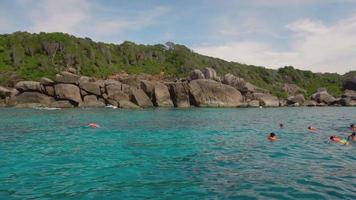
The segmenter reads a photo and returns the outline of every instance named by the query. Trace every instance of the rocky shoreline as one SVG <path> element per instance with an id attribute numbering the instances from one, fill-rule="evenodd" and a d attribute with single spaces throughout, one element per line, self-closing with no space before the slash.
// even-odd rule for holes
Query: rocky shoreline
<path id="1" fill-rule="evenodd" d="M 193 70 L 187 79 L 168 82 L 154 80 L 150 80 L 140 77 L 134 82 L 126 81 L 129 79 L 122 79 L 112 78 L 104 80 L 100 80 L 85 76 L 78 75 L 76 70 L 72 68 L 68 68 L 67 70 L 57 74 L 54 80 L 47 78 L 42 78 L 39 82 L 33 81 L 21 81 L 16 84 L 14 88 L 9 88 L 0 86 L 0 107 L 20 107 L 24 108 L 33 107 L 67 108 L 80 107 L 104 107 L 109 105 L 120 108 L 176 107 L 261 107 L 306 106 L 356 106 L 356 77 L 343 83 L 344 93 L 341 98 L 336 98 L 329 94 L 325 88 L 319 88 L 310 98 L 306 99 L 303 94 L 305 91 L 293 84 L 285 84 L 283 88 L 289 95 L 288 99 L 279 99 L 269 93 L 269 91 L 259 88 L 252 84 L 238 77 L 231 74 L 227 74 L 222 77 L 217 76 L 215 70 L 211 68 L 206 68 L 202 70 Z"/>

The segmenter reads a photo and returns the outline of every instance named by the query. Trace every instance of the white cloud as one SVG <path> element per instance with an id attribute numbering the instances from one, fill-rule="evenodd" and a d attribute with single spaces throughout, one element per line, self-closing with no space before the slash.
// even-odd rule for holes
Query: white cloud
<path id="1" fill-rule="evenodd" d="M 280 50 L 273 46 L 266 43 L 262 43 L 247 41 L 232 41 L 221 45 L 213 46 L 203 46 L 194 48 L 194 50 L 200 53 L 225 59 L 230 61 L 234 61 L 277 68 L 289 65 L 318 72 L 335 72 L 342 73 L 356 69 L 356 15 L 346 18 L 330 25 L 326 25 L 321 22 L 308 19 L 299 20 L 286 26 L 290 30 L 293 37 L 289 44 L 290 48 L 287 50 Z"/>
<path id="2" fill-rule="evenodd" d="M 32 22 L 32 27 L 28 30 L 31 32 L 59 32 L 76 33 L 80 25 L 90 18 L 89 7 L 89 2 L 86 0 L 59 0 L 46 0 L 30 1 L 28 0 L 22 3 L 29 5 L 31 4 L 37 6 L 29 12 L 30 21 Z"/>
<path id="3" fill-rule="evenodd" d="M 168 12 L 169 9 L 166 7 L 160 6 L 150 10 L 149 10 L 139 14 L 139 15 L 132 19 L 124 19 L 124 18 L 112 20 L 105 20 L 97 21 L 94 26 L 96 30 L 92 30 L 100 34 L 108 34 L 119 33 L 128 30 L 138 30 L 140 29 L 156 23 L 157 22 L 157 18 Z"/>

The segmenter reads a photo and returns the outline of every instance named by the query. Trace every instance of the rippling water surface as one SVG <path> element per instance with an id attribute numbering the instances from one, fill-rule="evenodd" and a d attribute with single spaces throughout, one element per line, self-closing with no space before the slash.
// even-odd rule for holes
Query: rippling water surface
<path id="1" fill-rule="evenodd" d="M 356 199 L 356 144 L 345 146 L 328 143 L 328 136 L 336 134 L 346 137 L 350 132 L 347 128 L 349 124 L 356 122 L 356 108 L 337 108 L 288 108 L 266 109 L 165 109 L 139 110 L 88 109 L 46 110 L 22 109 L 0 109 L 0 199 Z M 267 133 L 275 131 L 281 139 L 273 143 L 266 140 Z M 309 133 L 306 129 L 310 124 L 322 128 L 318 133 Z M 90 122 L 97 122 L 103 128 L 93 129 L 84 126 Z M 277 128 L 280 122 L 286 124 L 284 129 Z"/>

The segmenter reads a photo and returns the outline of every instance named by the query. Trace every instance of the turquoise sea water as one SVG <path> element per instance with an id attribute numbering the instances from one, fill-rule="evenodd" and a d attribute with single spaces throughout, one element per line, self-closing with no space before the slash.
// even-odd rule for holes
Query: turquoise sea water
<path id="1" fill-rule="evenodd" d="M 356 108 L 345 108 L 329 107 L 324 108 L 226 109 L 155 109 L 149 110 L 80 109 L 48 110 L 20 109 L 0 109 L 0 199 L 164 199 L 356 199 L 356 144 L 345 146 L 328 143 L 328 137 L 334 133 L 346 137 L 350 132 L 347 128 L 350 124 L 356 122 Z M 276 142 L 266 141 L 267 134 L 273 130 L 281 139 Z M 321 127 L 318 133 L 309 133 L 305 128 L 310 125 Z M 84 126 L 90 122 L 97 122 L 103 128 L 93 129 Z M 285 129 L 279 129 L 279 123 L 285 123 Z"/>

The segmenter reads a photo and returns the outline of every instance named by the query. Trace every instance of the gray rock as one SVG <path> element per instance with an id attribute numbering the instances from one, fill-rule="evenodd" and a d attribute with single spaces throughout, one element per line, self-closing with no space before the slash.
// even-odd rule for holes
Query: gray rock
<path id="1" fill-rule="evenodd" d="M 19 82 L 15 85 L 15 87 L 16 89 L 21 92 L 29 91 L 33 91 L 42 92 L 42 88 L 40 82 L 32 81 L 21 81 Z"/>
<path id="2" fill-rule="evenodd" d="M 184 82 L 179 82 L 175 83 L 172 83 L 168 85 L 170 93 L 171 96 L 175 107 L 182 107 L 182 108 L 186 107 L 190 107 L 189 91 L 189 87 L 188 83 Z"/>
<path id="3" fill-rule="evenodd" d="M 202 107 L 237 107 L 241 105 L 242 101 L 242 96 L 240 92 L 234 88 L 228 85 L 222 84 L 211 80 L 205 79 L 197 79 L 199 80 L 194 80 L 189 83 L 190 93 L 192 97 L 192 101 L 195 106 Z"/>
<path id="4" fill-rule="evenodd" d="M 50 107 L 55 108 L 72 108 L 75 106 L 69 101 L 65 100 L 61 100 L 59 101 L 55 101 L 50 104 Z"/>
<path id="5" fill-rule="evenodd" d="M 257 100 L 253 100 L 248 102 L 248 107 L 259 107 L 260 106 L 260 102 Z"/>
<path id="6" fill-rule="evenodd" d="M 143 108 L 152 107 L 153 107 L 153 104 L 150 99 L 142 89 L 137 89 L 133 88 L 131 92 L 131 98 L 132 102 L 133 102 L 139 106 Z"/>
<path id="7" fill-rule="evenodd" d="M 345 90 L 342 96 L 342 98 L 350 98 L 350 100 L 356 100 L 356 90 Z"/>
<path id="8" fill-rule="evenodd" d="M 48 95 L 54 97 L 55 95 L 54 87 L 52 86 L 44 86 L 44 91 L 43 92 Z"/>
<path id="9" fill-rule="evenodd" d="M 40 104 L 45 106 L 49 106 L 54 100 L 55 99 L 44 94 L 37 92 L 24 92 L 22 93 L 17 95 L 13 97 L 9 100 L 9 104 L 13 106 L 15 106 L 21 104 L 26 107 L 31 107 L 34 105 L 30 105 L 31 104 L 35 103 Z M 27 103 L 28 104 L 31 106 L 26 106 Z"/>
<path id="10" fill-rule="evenodd" d="M 109 94 L 107 98 L 108 99 L 114 100 L 118 102 L 119 101 L 124 101 L 122 100 L 129 101 L 130 101 L 130 96 L 122 91 L 120 90 L 119 90 L 115 92 L 110 92 L 110 96 Z"/>
<path id="11" fill-rule="evenodd" d="M 122 100 L 118 102 L 118 107 L 122 108 L 131 109 L 135 109 L 140 108 L 139 106 L 129 101 L 123 100 Z"/>
<path id="12" fill-rule="evenodd" d="M 153 100 L 154 105 L 161 107 L 173 107 L 173 102 L 172 102 L 168 88 L 165 84 L 158 82 L 155 83 L 154 94 L 154 102 Z"/>
<path id="13" fill-rule="evenodd" d="M 260 93 L 253 93 L 253 100 L 257 100 L 259 101 L 261 106 L 268 107 L 279 107 L 279 99 L 277 97 L 270 95 L 272 94 Z"/>
<path id="14" fill-rule="evenodd" d="M 203 73 L 205 78 L 208 79 L 216 80 L 214 79 L 216 79 L 217 75 L 216 71 L 212 68 L 208 67 L 207 67 L 203 69 L 202 72 Z"/>
<path id="15" fill-rule="evenodd" d="M 56 84 L 55 86 L 55 90 L 56 98 L 62 100 L 69 100 L 74 102 L 77 104 L 81 104 L 82 102 L 82 100 L 79 87 L 75 86 L 77 85 L 67 84 Z"/>
<path id="16" fill-rule="evenodd" d="M 84 101 L 83 102 L 80 106 L 81 107 L 104 107 L 107 105 L 101 101 L 98 100 L 97 96 L 93 95 L 88 95 L 84 97 Z"/>
<path id="17" fill-rule="evenodd" d="M 9 96 L 11 96 L 12 93 L 11 90 L 8 89 L 4 87 L 0 86 L 0 98 L 5 98 Z"/>
<path id="18" fill-rule="evenodd" d="M 288 95 L 289 96 L 296 96 L 296 95 L 305 93 L 306 91 L 295 84 L 290 84 L 286 83 L 283 85 L 283 89 Z"/>
<path id="19" fill-rule="evenodd" d="M 191 72 L 189 76 L 190 81 L 191 80 L 204 79 L 205 77 L 201 70 L 197 69 L 196 69 L 192 71 Z"/>
<path id="20" fill-rule="evenodd" d="M 44 77 L 42 79 L 41 77 L 40 83 L 45 86 L 53 85 L 56 83 L 54 81 L 48 78 Z"/>
<path id="21" fill-rule="evenodd" d="M 101 94 L 100 83 L 92 82 L 80 82 L 79 86 L 81 89 L 86 91 L 87 92 L 91 94 L 96 94 L 94 95 L 100 96 Z"/>
<path id="22" fill-rule="evenodd" d="M 318 92 L 314 93 L 311 98 L 316 101 L 316 102 L 320 104 L 324 104 L 328 105 L 333 104 L 336 100 L 336 98 L 335 98 L 327 92 L 325 88 L 324 89 L 320 89 L 319 87 Z"/>
<path id="23" fill-rule="evenodd" d="M 61 72 L 61 73 L 56 75 L 55 80 L 56 82 L 61 83 L 74 84 L 78 84 L 79 80 L 80 77 L 78 75 L 68 72 Z"/>
<path id="24" fill-rule="evenodd" d="M 141 80 L 140 82 L 140 86 L 141 88 L 147 95 L 151 100 L 152 101 L 153 101 L 154 95 L 154 82 L 149 81 L 145 80 Z"/>
<path id="25" fill-rule="evenodd" d="M 288 105 L 292 105 L 298 103 L 300 105 L 302 105 L 305 101 L 305 99 L 303 95 L 301 94 L 299 94 L 295 96 L 288 97 L 287 103 Z"/>
<path id="26" fill-rule="evenodd" d="M 70 67 L 66 69 L 66 71 L 71 73 L 76 74 L 77 72 L 77 70 L 75 68 L 71 67 Z"/>
<path id="27" fill-rule="evenodd" d="M 307 100 L 303 103 L 303 107 L 304 106 L 312 107 L 317 106 L 317 102 L 313 100 Z"/>

